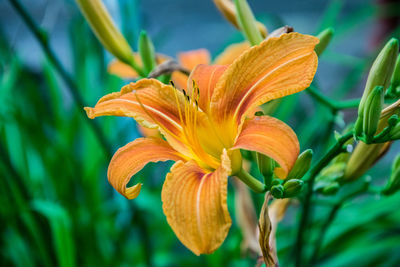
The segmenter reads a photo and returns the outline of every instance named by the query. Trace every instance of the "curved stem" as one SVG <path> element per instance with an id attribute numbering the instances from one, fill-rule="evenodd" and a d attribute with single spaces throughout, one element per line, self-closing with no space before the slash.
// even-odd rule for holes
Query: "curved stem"
<path id="1" fill-rule="evenodd" d="M 337 141 L 319 161 L 311 168 L 309 173 L 304 179 L 308 184 L 305 198 L 302 207 L 303 210 L 301 214 L 300 224 L 298 228 L 296 243 L 294 247 L 295 249 L 295 256 L 296 266 L 298 267 L 302 266 L 302 257 L 304 233 L 306 231 L 310 215 L 311 203 L 311 199 L 313 192 L 313 188 L 315 179 L 317 175 L 331 160 L 344 151 L 343 145 L 351 138 L 353 137 L 353 131 L 350 131 L 338 139 Z"/>
<path id="2" fill-rule="evenodd" d="M 261 182 L 246 171 L 242 168 L 241 169 L 238 173 L 234 174 L 243 182 L 248 186 L 254 191 L 258 193 L 262 193 L 266 191 L 266 186 Z"/>
<path id="3" fill-rule="evenodd" d="M 357 108 L 359 104 L 360 100 L 361 99 L 354 99 L 341 101 L 337 101 L 330 98 L 322 94 L 315 86 L 311 85 L 306 90 L 307 93 L 314 98 L 319 102 L 327 107 L 333 111 L 344 109 Z"/>

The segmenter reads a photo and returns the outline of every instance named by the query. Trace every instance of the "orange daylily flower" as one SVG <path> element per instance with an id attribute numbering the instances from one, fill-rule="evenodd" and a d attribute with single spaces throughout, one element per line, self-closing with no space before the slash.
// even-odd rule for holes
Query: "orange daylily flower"
<path id="1" fill-rule="evenodd" d="M 274 99 L 298 92 L 307 88 L 313 79 L 318 62 L 314 47 L 319 42 L 317 38 L 297 33 L 289 33 L 277 38 L 271 38 L 249 49 L 230 65 L 199 65 L 191 72 L 186 92 L 152 79 L 143 79 L 125 86 L 118 92 L 107 95 L 100 99 L 94 108 L 85 108 L 90 118 L 107 115 L 132 117 L 145 126 L 158 128 L 165 138 L 140 138 L 119 149 L 112 158 L 108 171 L 108 179 L 112 186 L 129 200 L 138 196 L 142 184 L 126 187 L 132 176 L 150 162 L 171 160 L 176 161 L 167 176 L 162 189 L 163 210 L 171 227 L 182 243 L 197 255 L 212 252 L 222 244 L 229 230 L 231 222 L 227 207 L 227 183 L 229 175 L 236 175 L 241 169 L 241 161 L 240 149 L 252 150 L 267 155 L 280 164 L 282 176 L 286 175 L 293 166 L 299 153 L 299 144 L 296 135 L 290 127 L 277 119 L 267 116 L 249 117 L 257 106 Z"/>
<path id="2" fill-rule="evenodd" d="M 182 67 L 190 71 L 192 71 L 198 64 L 205 64 L 209 65 L 211 63 L 211 57 L 209 51 L 205 49 L 198 49 L 189 51 L 178 53 L 178 60 Z M 214 60 L 214 64 L 219 65 L 229 65 L 245 51 L 250 48 L 250 44 L 247 41 L 230 45 Z M 132 67 L 118 60 L 113 60 L 108 67 L 108 72 L 125 79 L 135 79 L 139 77 L 136 71 L 132 69 Z M 183 89 L 185 88 L 188 80 L 188 76 L 175 70 L 173 73 L 171 78 L 176 86 Z M 147 128 L 141 125 L 138 125 L 138 129 L 141 134 L 146 137 L 159 137 L 160 135 L 158 129 Z M 157 63 L 160 64 L 167 60 L 167 56 L 159 54 L 157 57 Z M 140 55 L 136 53 L 134 54 L 135 60 L 139 65 L 142 65 Z"/>

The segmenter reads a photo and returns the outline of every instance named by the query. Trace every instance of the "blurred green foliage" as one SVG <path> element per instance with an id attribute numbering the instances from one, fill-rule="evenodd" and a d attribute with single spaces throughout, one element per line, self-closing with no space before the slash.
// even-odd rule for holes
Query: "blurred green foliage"
<path id="1" fill-rule="evenodd" d="M 150 164 L 134 178 L 145 183 L 139 198 L 130 202 L 115 192 L 107 182 L 106 171 L 109 159 L 74 103 L 66 85 L 55 68 L 46 58 L 42 58 L 40 71 L 34 70 L 25 65 L 24 59 L 19 57 L 0 33 L 0 154 L 1 158 L 0 199 L 0 266 L 177 266 L 253 266 L 256 260 L 240 252 L 241 233 L 235 222 L 223 246 L 213 254 L 197 257 L 180 244 L 167 223 L 162 211 L 160 195 L 163 180 L 170 164 Z M 361 180 L 340 190 L 335 197 L 314 196 L 313 202 L 316 206 L 312 226 L 308 231 L 304 252 L 311 257 L 320 232 L 333 204 L 341 208 L 332 223 L 313 263 L 319 266 L 400 266 L 400 193 L 385 198 L 371 193 L 340 204 L 341 198 L 360 184 Z M 77 11 L 70 22 L 69 40 L 72 48 L 73 76 L 87 104 L 91 105 L 104 94 L 118 90 L 125 82 L 107 73 L 104 51 Z M 339 112 L 332 114 L 329 109 L 311 100 L 305 93 L 285 98 L 274 115 L 288 122 L 297 132 L 303 149 L 313 148 L 317 157 L 333 140 L 333 129 L 342 129 L 344 116 Z M 374 55 L 366 58 L 356 58 L 338 53 L 328 48 L 320 63 L 329 62 L 348 68 L 347 75 L 338 79 L 329 95 L 339 99 L 346 96 L 361 83 Z M 348 17 L 339 19 L 343 1 L 332 0 L 315 32 L 332 26 L 336 29 L 333 45 L 362 26 L 377 13 L 377 7 L 369 4 Z M 279 225 L 277 237 L 280 266 L 292 266 L 299 206 L 290 207 L 285 220 Z M 138 136 L 133 120 L 124 118 L 100 118 L 101 127 L 115 150 Z M 122 28 L 133 46 L 141 29 L 138 1 L 122 1 L 121 14 L 124 22 Z M 376 186 L 383 184 L 389 176 L 390 159 L 375 167 L 370 173 Z M 281 26 L 284 22 L 278 17 L 256 12 L 268 25 Z M 234 194 L 230 187 L 228 199 L 230 212 L 234 219 Z M 263 195 L 253 195 L 258 212 L 263 202 Z M 399 33 L 398 27 L 392 36 Z M 237 40 L 239 34 L 231 39 Z"/>

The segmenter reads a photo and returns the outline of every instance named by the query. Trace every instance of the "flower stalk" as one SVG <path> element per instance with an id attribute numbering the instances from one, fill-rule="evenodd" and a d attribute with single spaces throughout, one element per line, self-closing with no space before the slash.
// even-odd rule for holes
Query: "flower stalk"
<path id="1" fill-rule="evenodd" d="M 240 29 L 239 23 L 238 22 L 238 18 L 237 11 L 235 5 L 232 1 L 233 0 L 214 0 L 214 3 L 223 15 L 232 25 L 238 29 Z M 268 33 L 267 28 L 261 23 L 257 21 L 256 22 L 257 27 L 263 38 L 266 38 Z"/>
<path id="2" fill-rule="evenodd" d="M 235 0 L 235 5 L 237 13 L 237 18 L 241 29 L 246 38 L 251 44 L 252 45 L 256 45 L 262 42 L 263 38 L 261 34 L 256 25 L 256 21 L 253 13 L 249 5 L 246 0 Z"/>
<path id="3" fill-rule="evenodd" d="M 104 47 L 106 49 L 119 60 L 131 66 L 140 75 L 144 77 L 146 75 L 135 61 L 133 54 L 133 52 L 128 43 L 119 30 L 118 30 L 106 8 L 101 0 L 76 0 L 77 3 L 82 13 L 88 22 L 91 28 L 97 37 Z"/>
<path id="4" fill-rule="evenodd" d="M 246 171 L 242 168 L 241 169 L 238 173 L 235 174 L 236 178 L 237 177 L 248 186 L 255 192 L 257 193 L 261 193 L 266 192 L 266 186 L 261 182 Z"/>

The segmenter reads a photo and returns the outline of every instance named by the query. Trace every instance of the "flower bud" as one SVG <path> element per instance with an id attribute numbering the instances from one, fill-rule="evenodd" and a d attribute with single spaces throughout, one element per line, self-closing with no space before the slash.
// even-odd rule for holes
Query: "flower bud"
<path id="1" fill-rule="evenodd" d="M 392 168 L 392 172 L 395 170 L 400 169 L 400 153 L 395 159 L 393 162 Z"/>
<path id="2" fill-rule="evenodd" d="M 156 60 L 154 46 L 152 42 L 145 31 L 141 31 L 139 38 L 138 47 L 139 52 L 143 64 L 143 68 L 146 73 L 149 73 L 155 68 L 156 64 Z"/>
<path id="3" fill-rule="evenodd" d="M 340 187 L 339 183 L 338 182 L 334 182 L 324 187 L 321 192 L 324 195 L 333 195 L 337 193 Z"/>
<path id="4" fill-rule="evenodd" d="M 284 192 L 284 187 L 280 184 L 272 186 L 270 191 L 273 196 L 274 197 L 280 199 L 278 198 L 283 198 Z"/>
<path id="5" fill-rule="evenodd" d="M 364 105 L 369 95 L 376 86 L 383 86 L 383 90 L 386 90 L 390 84 L 390 82 L 395 65 L 398 54 L 399 47 L 399 43 L 397 39 L 393 38 L 388 41 L 377 57 L 372 66 L 369 73 L 366 85 L 359 107 L 359 114 L 361 114 L 364 108 Z"/>
<path id="6" fill-rule="evenodd" d="M 271 185 L 280 185 L 281 184 L 281 180 L 279 179 L 273 179 Z"/>
<path id="7" fill-rule="evenodd" d="M 265 155 L 260 153 L 256 153 L 256 157 L 259 170 L 262 175 L 263 175 L 266 187 L 269 188 L 271 185 L 272 180 L 274 172 L 275 165 L 275 161 L 269 157 Z"/>
<path id="8" fill-rule="evenodd" d="M 297 160 L 291 171 L 289 173 L 286 179 L 286 180 L 293 179 L 301 179 L 305 174 L 308 170 L 310 168 L 312 159 L 313 153 L 312 149 L 307 149 L 299 155 Z"/>
<path id="9" fill-rule="evenodd" d="M 398 55 L 396 62 L 392 77 L 391 82 L 390 88 L 388 90 L 388 94 L 389 92 L 392 96 L 396 96 L 400 94 L 400 58 Z"/>
<path id="10" fill-rule="evenodd" d="M 385 188 L 382 192 L 382 194 L 387 195 L 391 195 L 398 191 L 400 188 L 400 155 L 398 155 L 394 161 L 392 167 L 392 172 L 389 180 Z"/>
<path id="11" fill-rule="evenodd" d="M 240 28 L 248 41 L 253 45 L 255 45 L 260 44 L 263 40 L 263 38 L 261 34 L 256 25 L 256 21 L 252 11 L 249 5 L 246 0 L 234 0 L 237 13 L 237 20 L 239 23 Z"/>
<path id="12" fill-rule="evenodd" d="M 330 195 L 334 194 L 338 191 L 339 187 L 339 181 L 343 175 L 346 167 L 347 156 L 342 159 L 346 161 L 337 161 L 337 157 L 335 160 L 332 164 L 326 167 L 321 171 L 320 175 L 316 178 L 314 186 L 314 190 L 325 195 Z"/>
<path id="13" fill-rule="evenodd" d="M 360 141 L 352 153 L 347 164 L 343 177 L 343 181 L 350 181 L 354 180 L 358 178 L 362 175 L 376 163 L 387 151 L 390 147 L 390 142 L 374 144 L 369 145 L 361 141 Z M 388 125 L 388 121 L 392 116 L 400 113 L 400 100 L 399 100 L 382 110 L 379 122 L 378 127 L 377 133 L 379 133 Z"/>
<path id="14" fill-rule="evenodd" d="M 390 142 L 376 144 L 372 144 L 368 145 L 361 141 L 360 141 L 351 155 L 346 167 L 343 177 L 343 181 L 351 181 L 355 180 L 361 176 L 369 169 L 387 152 L 390 147 Z"/>
<path id="15" fill-rule="evenodd" d="M 320 56 L 326 48 L 330 42 L 332 38 L 334 33 L 334 29 L 330 27 L 329 27 L 318 34 L 317 37 L 318 37 L 320 41 L 315 47 L 315 49 L 314 49 L 317 55 Z"/>
<path id="16" fill-rule="evenodd" d="M 291 179 L 284 183 L 283 188 L 284 186 L 284 197 L 289 198 L 289 197 L 293 197 L 300 193 L 303 187 L 304 183 L 304 181 L 297 179 Z"/>
<path id="17" fill-rule="evenodd" d="M 378 128 L 378 125 L 384 100 L 384 93 L 383 86 L 376 86 L 369 95 L 364 106 L 363 117 L 363 131 L 366 137 L 367 141 L 371 141 L 373 138 Z"/>
<path id="18" fill-rule="evenodd" d="M 392 140 L 396 140 L 400 139 L 400 123 L 398 123 L 390 132 L 390 139 Z"/>
<path id="19" fill-rule="evenodd" d="M 358 116 L 356 121 L 354 125 L 354 128 L 355 136 L 360 137 L 358 136 L 362 136 L 363 132 L 363 114 L 361 111 Z"/>
<path id="20" fill-rule="evenodd" d="M 99 40 L 106 49 L 117 58 L 121 61 L 129 65 L 130 65 L 134 62 L 133 53 L 128 43 L 117 28 L 114 23 L 112 19 L 101 0 L 76 0 L 79 7 L 84 16 L 90 25 L 93 31 Z"/>

